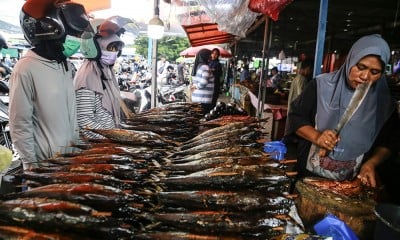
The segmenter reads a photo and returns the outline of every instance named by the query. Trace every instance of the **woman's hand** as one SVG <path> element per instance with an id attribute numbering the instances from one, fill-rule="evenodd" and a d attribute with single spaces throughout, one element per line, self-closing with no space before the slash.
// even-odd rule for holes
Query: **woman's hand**
<path id="1" fill-rule="evenodd" d="M 336 132 L 332 130 L 324 130 L 318 137 L 316 143 L 320 148 L 319 154 L 317 154 L 321 157 L 325 157 L 328 153 L 329 152 L 333 150 L 337 143 L 340 139 L 336 134 Z"/>
<path id="2" fill-rule="evenodd" d="M 316 143 L 319 147 L 323 148 L 329 151 L 332 151 L 335 146 L 340 139 L 339 138 L 336 134 L 336 132 L 332 130 L 324 130 L 318 137 Z"/>
<path id="3" fill-rule="evenodd" d="M 364 185 L 371 187 L 376 187 L 377 185 L 376 171 L 376 167 L 380 165 L 385 159 L 389 157 L 391 153 L 389 149 L 385 147 L 376 147 L 371 157 L 362 165 L 359 173 L 357 176 L 361 181 Z"/>
<path id="4" fill-rule="evenodd" d="M 376 179 L 375 164 L 374 164 L 370 161 L 366 161 L 361 167 L 360 172 L 357 176 L 357 178 L 359 178 L 364 185 L 375 188 L 377 186 Z"/>
<path id="5" fill-rule="evenodd" d="M 313 127 L 308 125 L 299 128 L 296 132 L 296 134 L 311 142 L 316 145 L 320 148 L 320 152 L 319 154 L 322 158 L 324 155 L 325 157 L 328 152 L 333 150 L 340 138 L 336 133 L 334 130 L 325 130 L 322 132 L 320 132 Z"/>

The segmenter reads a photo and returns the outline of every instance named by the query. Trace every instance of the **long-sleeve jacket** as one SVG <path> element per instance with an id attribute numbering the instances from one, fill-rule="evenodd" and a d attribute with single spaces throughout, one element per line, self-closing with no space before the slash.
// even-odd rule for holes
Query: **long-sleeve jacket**
<path id="1" fill-rule="evenodd" d="M 76 119 L 76 112 L 75 95 L 73 84 L 72 68 L 70 65 L 67 71 L 63 63 L 43 58 L 30 50 L 15 65 L 10 81 L 10 101 L 9 105 L 11 138 L 18 152 L 25 161 L 36 162 L 51 157 L 57 153 L 63 153 L 71 150 L 68 146 L 78 138 L 78 131 Z"/>

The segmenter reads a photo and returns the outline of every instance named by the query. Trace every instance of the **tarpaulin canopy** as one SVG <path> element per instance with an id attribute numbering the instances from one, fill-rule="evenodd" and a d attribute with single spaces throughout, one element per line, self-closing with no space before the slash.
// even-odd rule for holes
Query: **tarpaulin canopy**
<path id="1" fill-rule="evenodd" d="M 220 52 L 220 57 L 224 58 L 228 58 L 232 57 L 232 54 L 227 50 L 219 46 L 213 45 L 204 45 L 202 46 L 190 47 L 180 52 L 180 55 L 186 57 L 194 57 L 197 53 L 199 51 L 204 48 L 211 50 L 215 48 L 217 48 Z"/>
<path id="2" fill-rule="evenodd" d="M 85 8 L 86 11 L 89 12 L 97 10 L 101 10 L 111 8 L 111 0 L 71 0 L 74 2 L 82 4 Z"/>
<path id="3" fill-rule="evenodd" d="M 181 25 L 186 33 L 189 40 L 191 46 L 200 46 L 210 44 L 221 44 L 230 42 L 235 39 L 235 35 L 234 35 L 218 30 L 218 25 L 215 23 L 198 23 L 200 24 L 188 25 Z"/>

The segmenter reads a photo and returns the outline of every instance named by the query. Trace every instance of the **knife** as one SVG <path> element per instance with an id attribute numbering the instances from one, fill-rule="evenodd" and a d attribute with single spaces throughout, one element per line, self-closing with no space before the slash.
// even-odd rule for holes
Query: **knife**
<path id="1" fill-rule="evenodd" d="M 351 118 L 357 110 L 363 101 L 368 92 L 369 89 L 372 84 L 372 81 L 368 81 L 370 82 L 365 82 L 358 85 L 357 86 L 355 92 L 354 92 L 352 97 L 350 100 L 349 104 L 346 109 L 338 123 L 336 127 L 333 131 L 335 131 L 337 135 L 338 135 L 344 126 Z M 319 156 L 326 156 L 328 152 L 326 149 L 321 148 L 319 151 Z"/>
<path id="2" fill-rule="evenodd" d="M 349 104 L 346 109 L 336 127 L 334 130 L 338 135 L 344 126 L 351 118 L 357 110 L 363 101 L 368 92 L 369 89 L 372 84 L 372 81 L 368 81 L 360 84 L 357 86 L 355 92 L 354 92 L 352 97 L 350 100 Z"/>

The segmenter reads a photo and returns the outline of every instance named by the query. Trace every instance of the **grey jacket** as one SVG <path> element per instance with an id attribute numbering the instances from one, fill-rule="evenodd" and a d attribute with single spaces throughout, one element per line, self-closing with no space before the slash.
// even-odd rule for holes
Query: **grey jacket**
<path id="1" fill-rule="evenodd" d="M 72 68 L 70 65 L 67 72 L 62 63 L 46 59 L 29 50 L 18 62 L 15 66 L 10 81 L 10 130 L 13 143 L 18 152 L 22 156 L 23 161 L 36 163 L 36 162 L 53 156 L 57 153 L 62 153 L 71 151 L 70 144 L 78 138 L 78 131 L 76 119 L 76 115 L 75 92 L 73 86 L 73 81 Z"/>

